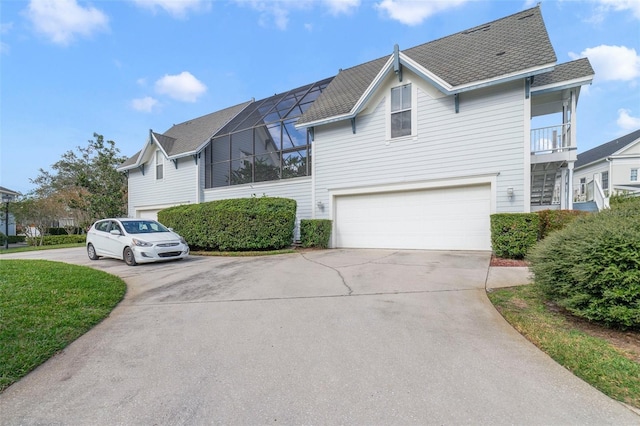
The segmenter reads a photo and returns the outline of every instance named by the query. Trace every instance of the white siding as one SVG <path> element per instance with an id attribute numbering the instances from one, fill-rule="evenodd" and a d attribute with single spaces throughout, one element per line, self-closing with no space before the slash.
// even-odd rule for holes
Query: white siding
<path id="1" fill-rule="evenodd" d="M 265 182 L 231 186 L 222 188 L 208 189 L 204 189 L 204 202 L 226 199 L 268 196 L 269 197 L 280 197 L 293 199 L 297 201 L 295 238 L 299 239 L 299 223 L 300 219 L 304 219 L 311 218 L 312 213 L 311 204 L 311 177 L 304 177 L 272 182 Z"/>
<path id="2" fill-rule="evenodd" d="M 574 189 L 580 189 L 580 178 L 586 178 L 586 183 L 590 182 L 594 179 L 594 175 L 598 173 L 598 179 L 601 183 L 599 175 L 604 172 L 609 170 L 609 164 L 605 161 L 602 161 L 583 167 L 579 169 L 574 169 L 573 177 Z"/>
<path id="3" fill-rule="evenodd" d="M 489 175 L 497 176 L 494 201 L 496 212 L 525 212 L 523 193 L 530 190 L 525 184 L 525 139 L 524 94 L 522 82 L 460 94 L 460 113 L 455 113 L 453 96 L 434 98 L 429 95 L 427 84 L 414 78 L 413 83 L 418 85 L 417 136 L 386 140 L 386 97 L 379 98 L 379 103 L 371 108 L 371 113 L 357 117 L 355 135 L 349 122 L 341 122 L 316 128 L 314 145 L 316 201 L 329 205 L 332 191 L 348 188 L 437 180 L 447 181 L 455 178 Z M 322 211 L 314 205 L 316 217 L 330 217 L 329 208 Z M 507 196 L 507 187 L 513 187 L 516 195 L 511 201 Z M 386 95 L 395 81 L 380 90 Z M 413 77 L 408 72 L 403 83 Z"/>
<path id="4" fill-rule="evenodd" d="M 155 166 L 155 151 L 146 162 L 144 168 L 144 176 L 140 169 L 129 170 L 128 185 L 128 215 L 136 218 L 136 211 L 163 208 L 175 205 L 196 203 L 197 169 L 193 157 L 179 158 L 177 169 L 172 161 L 164 159 L 163 179 L 157 181 Z"/>

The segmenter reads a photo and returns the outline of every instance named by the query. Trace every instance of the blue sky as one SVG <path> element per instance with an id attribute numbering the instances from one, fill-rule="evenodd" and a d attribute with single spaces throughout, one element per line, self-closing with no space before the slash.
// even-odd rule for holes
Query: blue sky
<path id="1" fill-rule="evenodd" d="M 533 1 L 491 1 L 469 0 L 427 1 L 384 0 L 211 1 L 203 0 L 56 0 L 4 1 L 0 2 L 0 186 L 25 193 L 34 187 L 29 181 L 60 158 L 64 152 L 86 144 L 95 132 L 115 142 L 123 155 L 130 156 L 143 147 L 150 128 L 162 133 L 175 124 L 254 98 L 259 99 L 337 74 L 338 70 L 391 54 L 395 43 L 405 49 L 535 6 Z M 587 55 L 597 73 L 593 84 L 582 91 L 577 112 L 579 153 L 640 128 L 640 0 L 555 1 L 542 1 L 542 13 L 560 63 Z"/>

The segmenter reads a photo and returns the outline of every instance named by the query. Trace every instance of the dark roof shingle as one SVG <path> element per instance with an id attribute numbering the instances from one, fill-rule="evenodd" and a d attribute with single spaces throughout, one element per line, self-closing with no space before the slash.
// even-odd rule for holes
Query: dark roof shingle
<path id="1" fill-rule="evenodd" d="M 572 80 L 584 77 L 593 76 L 595 73 L 588 59 L 586 58 L 582 58 L 577 60 L 557 65 L 553 71 L 541 74 L 535 76 L 532 87 L 539 87 Z"/>
<path id="2" fill-rule="evenodd" d="M 555 64 L 557 58 L 552 46 L 540 10 L 540 6 L 530 9 L 430 42 L 402 51 L 407 56 L 454 88 L 538 67 Z M 389 58 L 386 56 L 339 72 L 327 89 L 299 120 L 298 124 L 310 123 L 350 112 L 371 84 Z"/>
<path id="3" fill-rule="evenodd" d="M 640 129 L 623 136 L 610 141 L 577 155 L 577 161 L 574 163 L 576 168 L 586 165 L 605 158 L 612 155 L 616 152 L 622 149 L 640 139 Z"/>

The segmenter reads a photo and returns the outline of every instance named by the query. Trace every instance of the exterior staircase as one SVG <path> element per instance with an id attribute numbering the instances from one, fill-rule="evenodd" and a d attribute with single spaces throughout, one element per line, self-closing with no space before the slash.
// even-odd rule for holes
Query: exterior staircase
<path id="1" fill-rule="evenodd" d="M 532 165 L 531 178 L 531 206 L 550 205 L 554 202 L 554 193 L 557 180 L 559 180 L 561 176 L 561 172 L 560 168 L 552 163 L 545 164 L 540 164 Z"/>

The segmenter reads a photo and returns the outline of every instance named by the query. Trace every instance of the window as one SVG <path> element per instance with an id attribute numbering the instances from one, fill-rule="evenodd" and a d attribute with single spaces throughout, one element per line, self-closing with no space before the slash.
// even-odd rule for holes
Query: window
<path id="1" fill-rule="evenodd" d="M 638 170 L 637 168 L 635 169 L 631 169 L 630 174 L 630 181 L 634 182 L 638 181 Z"/>
<path id="2" fill-rule="evenodd" d="M 584 177 L 582 178 L 580 178 L 580 185 L 579 190 L 580 195 L 585 195 L 586 193 L 586 178 Z"/>
<path id="3" fill-rule="evenodd" d="M 411 135 L 412 131 L 412 122 L 411 117 L 412 113 L 411 109 L 412 103 L 411 84 L 407 84 L 402 86 L 391 88 L 391 138 L 395 138 L 404 136 Z"/>
<path id="4" fill-rule="evenodd" d="M 609 188 L 609 175 L 608 170 L 607 172 L 603 172 L 601 173 L 602 187 L 603 190 L 608 190 Z"/>
<path id="5" fill-rule="evenodd" d="M 311 175 L 311 137 L 306 129 L 297 130 L 294 125 L 301 115 L 322 92 L 332 79 L 325 80 L 256 102 L 224 126 L 210 141 L 204 151 L 205 171 L 205 188 L 215 188 L 227 186 L 302 177 Z"/>
<path id="6" fill-rule="evenodd" d="M 156 151 L 155 159 L 156 175 L 156 179 L 158 180 L 162 180 L 163 178 L 163 157 L 162 153 L 160 150 Z"/>

